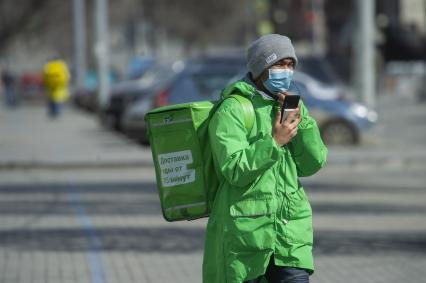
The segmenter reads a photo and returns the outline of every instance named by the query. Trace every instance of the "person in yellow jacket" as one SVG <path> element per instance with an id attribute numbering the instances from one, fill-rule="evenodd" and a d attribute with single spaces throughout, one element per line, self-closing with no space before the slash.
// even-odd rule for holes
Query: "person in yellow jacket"
<path id="1" fill-rule="evenodd" d="M 46 63 L 43 70 L 43 80 L 48 100 L 48 112 L 49 116 L 53 118 L 57 117 L 61 114 L 63 106 L 69 96 L 69 92 L 68 88 L 70 79 L 70 75 L 68 67 L 65 61 L 58 58 L 56 58 Z"/>

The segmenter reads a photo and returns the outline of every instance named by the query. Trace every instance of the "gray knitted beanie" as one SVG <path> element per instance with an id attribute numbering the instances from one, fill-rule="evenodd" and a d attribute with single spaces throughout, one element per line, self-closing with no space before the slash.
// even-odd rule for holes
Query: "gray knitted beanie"
<path id="1" fill-rule="evenodd" d="M 291 41 L 288 37 L 282 35 L 276 34 L 269 34 L 260 37 L 256 40 L 248 47 L 246 60 L 248 69 L 251 73 L 254 79 L 258 78 L 264 70 L 268 68 L 277 62 L 285 58 L 290 58 L 294 59 L 296 66 L 297 62 L 297 58 Z"/>

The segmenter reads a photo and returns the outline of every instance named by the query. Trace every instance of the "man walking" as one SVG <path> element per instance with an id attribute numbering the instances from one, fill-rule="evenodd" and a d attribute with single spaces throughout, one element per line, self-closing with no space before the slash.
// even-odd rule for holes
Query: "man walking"
<path id="1" fill-rule="evenodd" d="M 311 118 L 303 102 L 299 102 L 299 107 L 284 120 L 280 121 L 280 109 L 292 81 L 293 70 L 297 65 L 297 59 L 290 38 L 276 34 L 269 34 L 261 37 L 250 45 L 247 52 L 247 65 L 249 72 L 246 77 L 230 85 L 224 90 L 224 94 L 237 93 L 250 99 L 254 108 L 255 120 L 251 133 L 246 130 L 242 106 L 237 99 L 225 99 L 214 114 L 209 125 L 209 134 L 216 171 L 221 181 L 207 226 L 203 266 L 203 282 L 309 282 L 309 276 L 314 270 L 312 251 L 313 240 L 311 207 L 298 178 L 313 175 L 325 164 L 327 150 L 322 141 L 315 120 Z"/>

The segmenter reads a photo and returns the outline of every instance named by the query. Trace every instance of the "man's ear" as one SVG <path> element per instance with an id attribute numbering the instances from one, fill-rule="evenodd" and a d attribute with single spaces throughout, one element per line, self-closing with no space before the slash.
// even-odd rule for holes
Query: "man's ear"
<path id="1" fill-rule="evenodd" d="M 264 91 L 268 91 L 264 88 L 263 83 L 269 76 L 268 69 L 267 69 L 263 71 L 259 77 L 253 80 L 258 88 Z"/>
<path id="2" fill-rule="evenodd" d="M 269 75 L 268 70 L 269 69 L 264 70 L 258 78 L 257 80 L 261 83 L 268 79 Z"/>

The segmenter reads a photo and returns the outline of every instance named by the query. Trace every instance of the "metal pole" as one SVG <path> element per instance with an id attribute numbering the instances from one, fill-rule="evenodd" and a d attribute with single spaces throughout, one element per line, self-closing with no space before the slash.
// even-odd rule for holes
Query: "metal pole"
<path id="1" fill-rule="evenodd" d="M 76 83 L 77 88 L 83 88 L 85 79 L 86 69 L 86 32 L 85 9 L 85 0 L 73 0 L 73 18 L 74 40 L 74 63 Z"/>
<path id="2" fill-rule="evenodd" d="M 109 83 L 108 78 L 109 72 L 109 68 L 108 29 L 108 0 L 95 0 L 95 20 L 96 32 L 95 55 L 97 60 L 98 82 L 98 102 L 99 110 L 106 108 L 109 100 Z"/>
<path id="3" fill-rule="evenodd" d="M 312 24 L 312 30 L 313 36 L 312 41 L 313 49 L 313 53 L 317 55 L 323 56 L 325 53 L 325 21 L 324 4 L 324 0 L 311 0 L 310 6 L 314 16 Z"/>
<path id="4" fill-rule="evenodd" d="M 360 36 L 358 37 L 360 41 L 359 60 L 360 65 L 358 69 L 359 79 L 364 102 L 368 108 L 375 108 L 375 93 L 376 89 L 375 84 L 376 79 L 375 76 L 375 45 L 374 41 L 375 27 L 374 21 L 375 9 L 375 0 L 359 0 L 358 2 L 359 28 Z"/>

